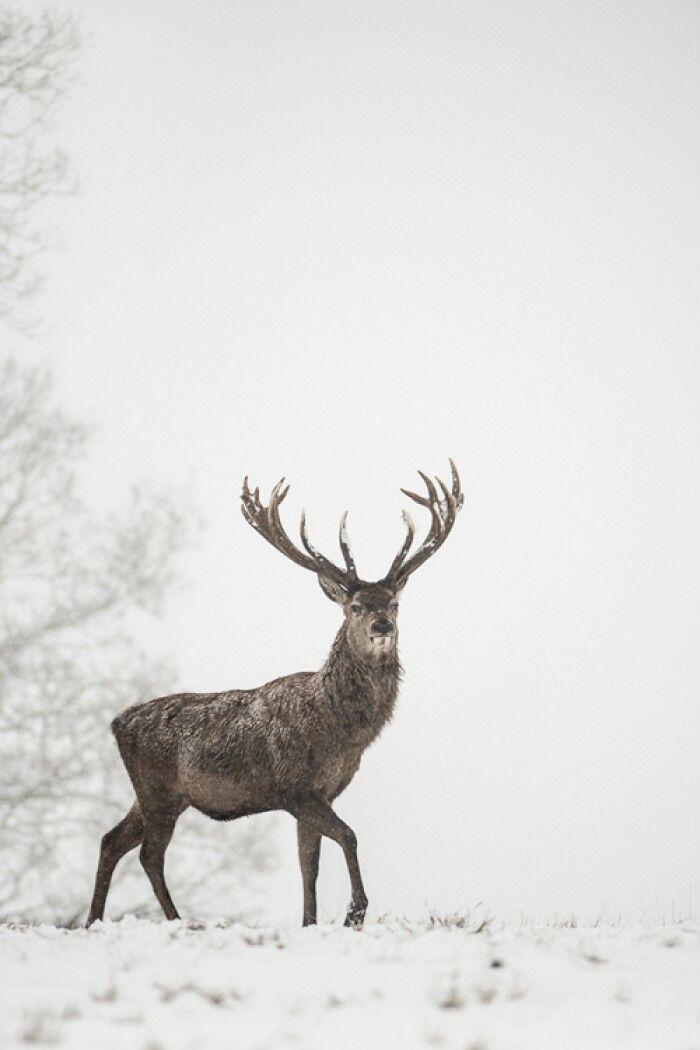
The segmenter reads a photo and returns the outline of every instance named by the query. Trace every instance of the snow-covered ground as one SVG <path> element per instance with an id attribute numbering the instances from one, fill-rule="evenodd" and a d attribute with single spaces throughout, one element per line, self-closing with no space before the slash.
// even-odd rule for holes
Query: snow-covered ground
<path id="1" fill-rule="evenodd" d="M 662 926 L 602 924 L 586 927 L 469 921 L 411 923 L 395 920 L 369 924 L 363 933 L 327 926 L 313 929 L 257 928 L 219 923 L 197 928 L 184 922 L 156 923 L 128 917 L 117 923 L 97 923 L 90 931 L 14 925 L 0 928 L 0 1047 L 32 1044 L 107 1050 L 173 1050 L 307 1048 L 317 1050 L 434 1047 L 474 1050 L 613 1048 L 696 1050 L 700 1047 L 700 924 L 688 922 Z"/>

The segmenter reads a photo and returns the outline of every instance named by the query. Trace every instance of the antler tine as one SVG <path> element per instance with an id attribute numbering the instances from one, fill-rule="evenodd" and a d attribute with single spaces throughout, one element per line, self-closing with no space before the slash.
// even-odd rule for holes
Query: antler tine
<path id="1" fill-rule="evenodd" d="M 311 543 L 308 538 L 306 527 L 306 519 L 305 510 L 302 510 L 301 514 L 299 530 L 300 532 L 300 537 L 305 548 L 312 557 L 316 559 L 322 559 L 323 557 L 320 553 Z"/>
<path id="2" fill-rule="evenodd" d="M 442 491 L 444 498 L 439 504 L 441 511 L 444 507 L 444 523 L 447 528 L 447 522 L 450 521 L 450 529 L 456 517 L 456 512 L 458 508 L 454 495 L 440 477 L 435 477 Z"/>
<path id="3" fill-rule="evenodd" d="M 459 477 L 454 461 L 449 460 L 452 476 L 452 490 L 439 477 L 435 478 L 443 496 L 440 496 L 433 480 L 422 471 L 418 471 L 426 486 L 428 493 L 427 498 L 405 489 L 400 490 L 414 501 L 430 510 L 431 516 L 431 525 L 427 536 L 416 552 L 405 562 L 411 542 L 406 542 L 392 564 L 387 578 L 395 582 L 405 582 L 409 575 L 433 554 L 443 543 L 451 531 L 464 498 L 461 492 Z"/>
<path id="4" fill-rule="evenodd" d="M 424 543 L 431 542 L 437 539 L 443 532 L 443 520 L 439 510 L 439 500 L 436 488 L 432 480 L 423 472 L 419 470 L 418 472 L 420 476 L 424 481 L 429 494 L 427 499 L 424 497 L 419 497 L 415 494 L 406 490 L 403 490 L 408 496 L 429 509 L 431 513 L 431 527 L 429 535 Z"/>
<path id="5" fill-rule="evenodd" d="M 260 509 L 264 513 L 267 524 L 271 534 L 277 541 L 280 547 L 284 548 L 289 541 L 283 529 L 279 515 L 279 506 L 287 492 L 283 490 L 285 477 L 282 477 L 274 486 L 271 492 L 268 506 L 265 508 L 260 503 Z"/>
<path id="6" fill-rule="evenodd" d="M 351 552 L 347 528 L 348 511 L 346 510 L 341 517 L 339 529 L 339 545 L 341 549 L 348 573 L 354 578 L 357 578 L 356 566 Z"/>
<path id="7" fill-rule="evenodd" d="M 413 500 L 417 503 L 425 507 L 430 507 L 430 500 L 425 497 L 404 488 L 400 488 L 400 491 Z"/>
<path id="8" fill-rule="evenodd" d="M 248 476 L 246 476 L 243 481 L 241 497 L 242 501 L 241 508 L 244 517 L 249 524 L 258 530 L 258 525 L 256 521 L 256 510 L 259 505 L 258 490 L 256 489 L 255 497 L 251 494 L 248 483 Z"/>
<path id="9" fill-rule="evenodd" d="M 453 460 L 450 457 L 449 461 L 452 477 L 452 492 L 457 504 L 459 510 L 464 503 L 464 496 L 461 490 L 461 484 L 457 468 Z"/>
<path id="10" fill-rule="evenodd" d="M 421 470 L 418 470 L 418 474 L 423 480 L 428 490 L 430 502 L 437 502 L 438 496 L 435 486 L 431 478 Z"/>
<path id="11" fill-rule="evenodd" d="M 320 554 L 309 541 L 306 528 L 306 519 L 305 510 L 302 509 L 299 529 L 300 535 L 303 545 L 307 551 L 312 557 L 316 558 L 320 556 Z"/>
<path id="12" fill-rule="evenodd" d="M 415 527 L 412 519 L 408 511 L 402 510 L 402 517 L 406 527 L 406 535 L 403 545 L 394 559 L 387 575 L 387 579 L 393 579 L 398 570 L 401 566 L 412 544 L 415 533 Z"/>
<path id="13" fill-rule="evenodd" d="M 333 578 L 334 574 L 339 574 L 345 584 L 357 582 L 357 575 L 352 557 L 347 547 L 347 555 L 341 544 L 347 568 L 344 572 L 317 550 L 313 544 L 309 541 L 306 526 L 305 515 L 303 511 L 300 523 L 300 535 L 305 548 L 318 564 L 318 571 Z"/>
<path id="14" fill-rule="evenodd" d="M 294 560 L 299 564 L 309 567 L 309 560 L 295 545 L 287 534 L 282 524 L 279 512 L 279 506 L 287 492 L 281 493 L 280 488 L 284 479 L 280 480 L 271 493 L 270 502 L 266 510 L 266 515 L 272 534 L 276 541 L 276 545 L 280 551 Z"/>
<path id="15" fill-rule="evenodd" d="M 283 487 L 285 479 L 283 475 L 274 486 L 271 492 L 269 508 L 268 509 L 279 506 L 285 497 L 289 489 L 288 485 L 283 491 Z"/>

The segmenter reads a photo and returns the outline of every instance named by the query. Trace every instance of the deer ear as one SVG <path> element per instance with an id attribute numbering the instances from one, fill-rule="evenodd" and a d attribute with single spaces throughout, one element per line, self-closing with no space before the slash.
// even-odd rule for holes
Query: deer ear
<path id="1" fill-rule="evenodd" d="M 341 585 L 327 577 L 319 574 L 317 577 L 321 588 L 328 598 L 343 606 L 347 598 L 347 592 Z"/>

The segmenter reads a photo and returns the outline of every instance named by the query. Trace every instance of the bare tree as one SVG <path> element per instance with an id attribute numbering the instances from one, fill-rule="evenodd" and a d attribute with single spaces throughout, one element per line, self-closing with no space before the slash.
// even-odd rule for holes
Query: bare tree
<path id="1" fill-rule="evenodd" d="M 1 5 L 0 10 L 0 319 L 25 328 L 33 319 L 29 303 L 41 284 L 42 276 L 38 266 L 38 257 L 50 241 L 44 215 L 38 215 L 42 201 L 72 189 L 74 182 L 67 156 L 52 140 L 54 123 L 60 102 L 74 80 L 75 61 L 80 51 L 80 34 L 74 14 L 47 10 L 38 16 L 28 16 L 13 6 Z"/>
<path id="2" fill-rule="evenodd" d="M 133 489 L 120 511 L 97 519 L 79 496 L 76 480 L 88 433 L 53 406 L 48 372 L 7 361 L 0 368 L 0 851 L 0 907 L 7 913 L 37 912 L 61 915 L 76 912 L 85 896 L 97 830 L 123 809 L 126 782 L 106 727 L 116 710 L 171 683 L 173 675 L 135 647 L 133 630 L 140 611 L 157 612 L 174 578 L 174 558 L 191 537 L 186 512 L 171 496 Z M 235 874 L 266 865 L 270 852 L 262 837 L 251 833 L 219 842 L 214 868 Z M 176 856 L 181 876 L 192 893 L 201 877 L 202 828 L 183 837 Z M 196 853 L 198 866 L 188 862 Z"/>

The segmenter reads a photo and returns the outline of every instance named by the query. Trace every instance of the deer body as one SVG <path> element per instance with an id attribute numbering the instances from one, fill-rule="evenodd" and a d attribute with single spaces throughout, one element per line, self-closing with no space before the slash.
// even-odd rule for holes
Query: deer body
<path id="1" fill-rule="evenodd" d="M 292 559 L 317 572 L 323 591 L 344 608 L 345 618 L 321 670 L 279 677 L 257 688 L 204 694 L 182 693 L 131 706 L 115 718 L 111 726 L 137 798 L 127 816 L 103 838 L 88 924 L 102 917 L 113 870 L 121 856 L 141 843 L 141 861 L 167 918 L 178 917 L 163 876 L 164 856 L 178 818 L 190 806 L 219 821 L 272 810 L 285 810 L 297 819 L 299 854 L 304 890 L 304 924 L 316 922 L 316 884 L 321 836 L 333 838 L 345 852 L 352 894 L 345 924 L 361 926 L 368 905 L 359 869 L 355 834 L 334 812 L 330 804 L 350 784 L 365 751 L 393 715 L 401 670 L 397 650 L 397 597 L 409 573 L 432 553 L 449 532 L 462 499 L 454 466 L 452 493 L 443 484 L 443 502 L 428 478 L 429 499 L 408 494 L 431 510 L 433 523 L 429 537 L 408 563 L 405 559 L 414 533 L 407 517 L 407 539 L 385 580 L 370 584 L 357 579 L 342 520 L 340 539 L 347 570 L 338 569 L 309 545 L 302 517 L 301 536 L 308 555 L 298 550 L 282 531 L 277 508 L 285 493 L 278 484 L 266 509 L 244 484 L 243 515 L 265 538 Z"/>
<path id="2" fill-rule="evenodd" d="M 278 678 L 255 689 L 206 694 L 181 694 L 160 698 L 128 708 L 113 721 L 113 730 L 126 765 L 146 787 L 152 777 L 160 790 L 164 781 L 183 806 L 191 806 L 216 819 L 226 820 L 261 812 L 286 808 L 286 799 L 311 790 L 333 800 L 351 782 L 363 753 L 392 715 L 398 690 L 398 661 L 382 667 L 364 666 L 351 658 L 342 630 L 324 667 L 316 673 L 304 672 Z"/>

